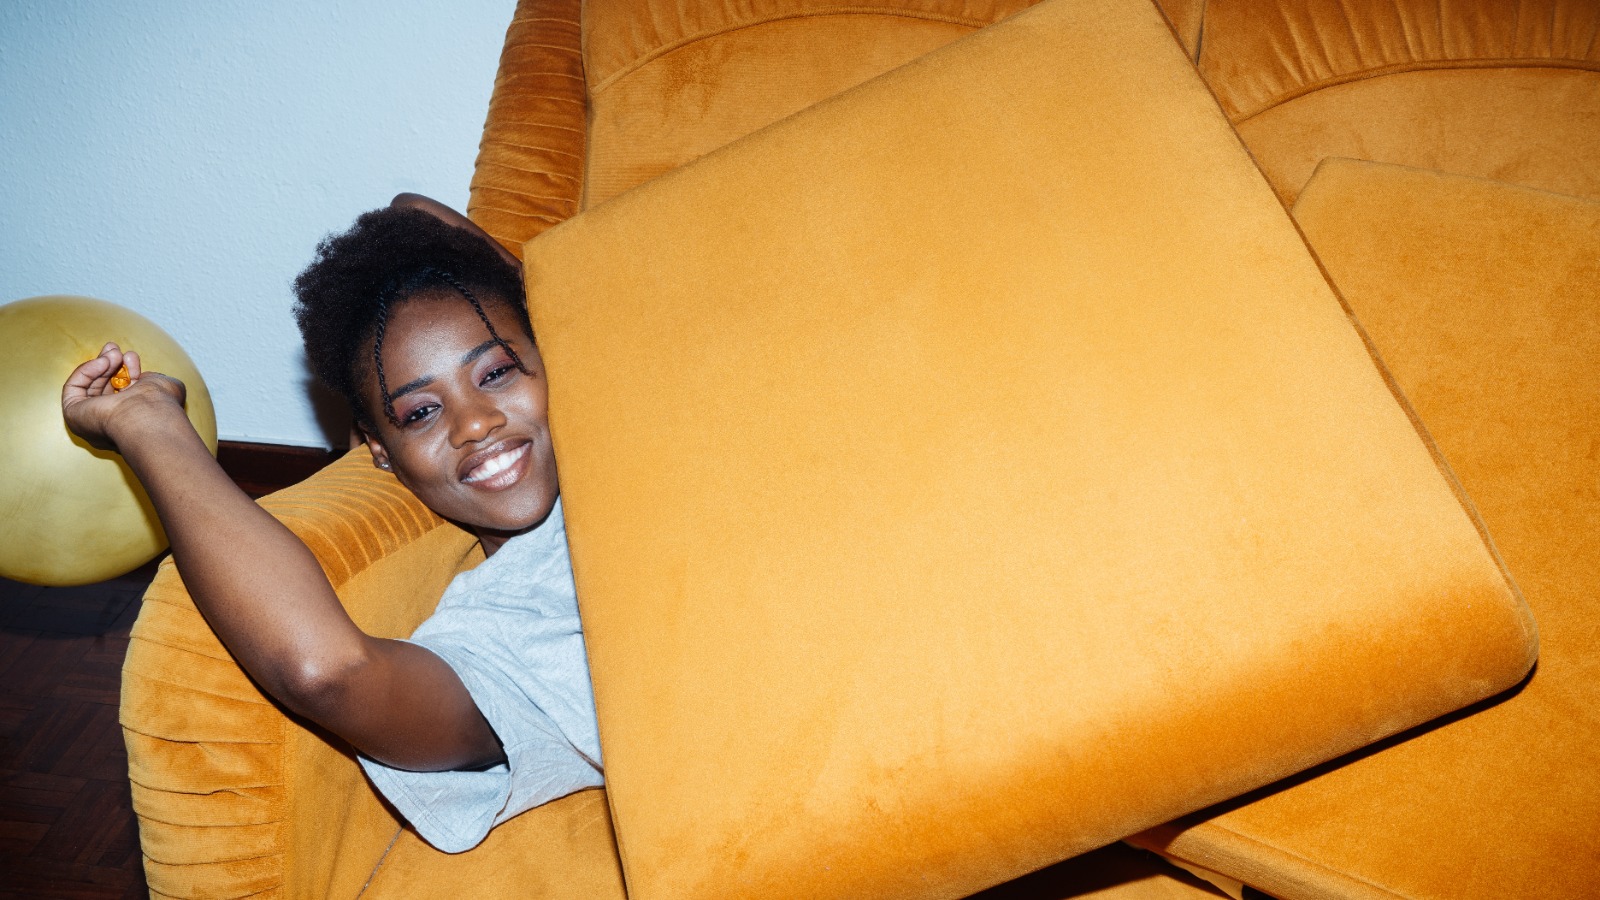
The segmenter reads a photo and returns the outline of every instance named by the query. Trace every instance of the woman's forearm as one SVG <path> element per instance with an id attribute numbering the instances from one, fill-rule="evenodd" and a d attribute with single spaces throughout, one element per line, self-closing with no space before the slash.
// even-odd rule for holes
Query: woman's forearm
<path id="1" fill-rule="evenodd" d="M 241 492 L 224 473 L 180 412 L 142 416 L 114 436 L 119 450 L 143 484 L 165 528 L 186 586 L 208 621 L 246 668 L 270 692 L 289 702 L 297 684 L 313 674 L 356 656 L 364 636 L 343 611 L 316 560 L 301 541 Z"/>

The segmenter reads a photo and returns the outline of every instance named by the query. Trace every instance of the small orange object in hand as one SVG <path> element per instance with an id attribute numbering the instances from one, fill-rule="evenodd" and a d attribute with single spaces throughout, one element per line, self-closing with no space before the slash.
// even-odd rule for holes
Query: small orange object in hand
<path id="1" fill-rule="evenodd" d="M 110 384 L 114 392 L 118 392 L 130 386 L 132 380 L 129 375 L 127 367 L 124 363 L 119 369 L 111 378 Z"/>

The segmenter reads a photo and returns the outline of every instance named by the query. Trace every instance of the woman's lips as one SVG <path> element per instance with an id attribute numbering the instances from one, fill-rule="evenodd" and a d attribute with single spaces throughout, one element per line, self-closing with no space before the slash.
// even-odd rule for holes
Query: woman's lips
<path id="1" fill-rule="evenodd" d="M 476 465 L 461 481 L 475 488 L 491 490 L 499 490 L 509 487 L 517 482 L 527 470 L 528 466 L 527 462 L 531 448 L 531 443 L 524 442 L 518 446 L 495 453 Z"/>

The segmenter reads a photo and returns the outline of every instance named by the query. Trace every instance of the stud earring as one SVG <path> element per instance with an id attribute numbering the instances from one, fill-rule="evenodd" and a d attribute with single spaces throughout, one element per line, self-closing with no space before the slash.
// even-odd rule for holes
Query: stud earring
<path id="1" fill-rule="evenodd" d="M 375 461 L 376 468 L 386 471 L 391 471 L 391 464 L 385 460 Z"/>

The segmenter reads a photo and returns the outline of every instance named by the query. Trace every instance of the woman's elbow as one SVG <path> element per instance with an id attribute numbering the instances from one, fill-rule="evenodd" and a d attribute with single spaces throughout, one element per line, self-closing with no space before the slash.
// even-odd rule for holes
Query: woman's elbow
<path id="1" fill-rule="evenodd" d="M 287 664 L 273 676 L 270 693 L 291 711 L 327 727 L 332 727 L 352 703 L 358 702 L 360 687 L 371 663 L 363 653 L 356 652 L 332 656 L 297 659 Z"/>

